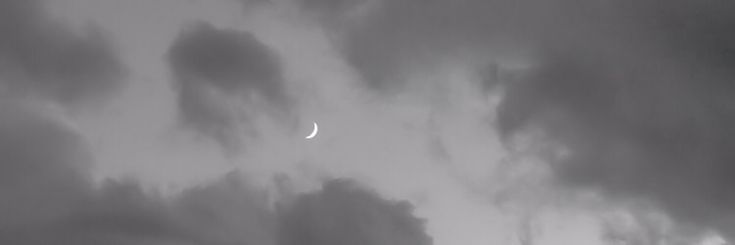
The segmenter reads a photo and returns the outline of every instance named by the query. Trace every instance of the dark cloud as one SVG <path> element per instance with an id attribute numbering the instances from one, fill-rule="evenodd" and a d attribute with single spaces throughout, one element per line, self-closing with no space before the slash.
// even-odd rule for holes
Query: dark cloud
<path id="1" fill-rule="evenodd" d="M 424 230 L 424 221 L 412 216 L 412 206 L 406 202 L 384 200 L 376 194 L 359 186 L 349 180 L 332 180 L 324 184 L 321 191 L 300 196 L 286 207 L 280 217 L 280 226 L 278 235 L 279 245 L 331 245 L 346 244 L 369 245 L 388 244 L 427 245 L 432 244 L 431 238 L 427 236 Z"/>
<path id="2" fill-rule="evenodd" d="M 163 196 L 143 189 L 132 180 L 109 180 L 100 185 L 93 185 L 86 172 L 92 159 L 88 156 L 83 140 L 68 128 L 43 112 L 17 102 L 3 101 L 0 111 L 0 192 L 0 243 L 23 245 L 64 244 L 208 244 L 216 245 L 249 244 L 308 244 L 310 237 L 327 242 L 355 242 L 359 244 L 429 244 L 421 221 L 413 216 L 409 205 L 402 202 L 387 201 L 373 193 L 348 181 L 331 181 L 326 183 L 322 191 L 293 196 L 293 201 L 277 210 L 272 207 L 268 191 L 251 186 L 239 172 L 233 172 L 213 182 L 185 190 L 179 194 Z"/>
<path id="3" fill-rule="evenodd" d="M 468 54 L 479 56 L 517 54 L 521 47 L 533 51 L 532 45 L 547 45 L 570 42 L 582 43 L 571 37 L 576 30 L 591 29 L 590 25 L 597 24 L 600 32 L 614 30 L 602 19 L 609 13 L 605 13 L 601 2 L 566 0 L 545 1 L 527 0 L 516 1 L 500 0 L 481 1 L 475 0 L 439 1 L 406 0 L 390 1 L 379 0 L 371 1 L 303 1 L 299 1 L 311 13 L 316 12 L 329 21 L 325 24 L 336 36 L 336 42 L 346 59 L 363 77 L 369 87 L 384 90 L 400 89 L 408 76 L 418 71 L 429 70 L 433 67 L 439 65 L 449 57 L 458 57 Z M 493 63 L 493 56 L 481 62 Z M 351 11 L 360 14 L 344 14 Z"/>
<path id="4" fill-rule="evenodd" d="M 735 236 L 732 216 L 735 205 L 734 177 L 735 117 L 734 85 L 735 37 L 730 30 L 735 27 L 735 4 L 726 1 L 708 0 L 581 1 L 571 0 L 535 1 L 483 0 L 431 1 L 398 0 L 394 1 L 370 1 L 372 5 L 364 15 L 346 16 L 332 13 L 343 7 L 342 2 L 316 1 L 323 4 L 311 4 L 311 11 L 343 21 L 325 24 L 337 35 L 336 40 L 346 60 L 362 74 L 369 86 L 381 90 L 400 88 L 406 77 L 436 65 L 449 58 L 486 59 L 490 68 L 495 61 L 500 67 L 477 71 L 485 78 L 480 85 L 489 90 L 500 89 L 505 91 L 497 126 L 507 138 L 531 128 L 542 129 L 551 141 L 568 149 L 568 155 L 550 160 L 559 179 L 575 186 L 591 187 L 613 196 L 640 197 L 655 201 L 681 222 L 716 227 Z M 522 71 L 514 71 L 513 77 L 503 75 L 504 58 L 518 58 L 532 67 Z"/>
<path id="5" fill-rule="evenodd" d="M 683 223 L 712 226 L 734 236 L 733 220 L 723 215 L 734 213 L 735 193 L 732 189 L 735 170 L 732 166 L 735 156 L 730 149 L 735 146 L 733 125 L 735 118 L 733 75 L 732 36 L 724 30 L 735 27 L 732 17 L 735 5 L 712 1 L 698 2 L 677 1 L 653 6 L 655 1 L 644 1 L 638 3 L 626 2 L 639 8 L 626 14 L 640 25 L 629 33 L 650 36 L 639 43 L 623 43 L 618 46 L 605 42 L 587 44 L 590 48 L 562 48 L 546 54 L 531 71 L 509 85 L 501 108 L 499 126 L 504 133 L 511 134 L 530 127 L 543 129 L 552 141 L 569 149 L 569 155 L 552 160 L 556 173 L 565 183 L 595 188 L 618 197 L 641 197 L 653 200 Z"/>
<path id="6" fill-rule="evenodd" d="M 82 35 L 67 29 L 57 21 L 43 13 L 43 2 L 38 0 L 1 0 L 0 5 L 0 85 L 10 93 L 36 93 L 66 104 L 78 102 L 83 98 L 98 97 L 111 91 L 120 84 L 125 72 L 111 45 L 103 36 L 100 30 L 95 28 L 88 29 Z"/>
<path id="7" fill-rule="evenodd" d="M 33 111 L 19 103 L 13 101 L 3 100 L 0 110 L 0 176 L 0 231 L 7 232 L 9 227 L 17 227 L 26 226 L 32 223 L 43 222 L 57 218 L 66 211 L 64 207 L 73 206 L 78 198 L 82 198 L 87 194 L 85 182 L 80 180 L 82 175 L 78 170 L 89 162 L 83 151 L 83 146 L 77 136 L 64 127 Z"/>
<path id="8" fill-rule="evenodd" d="M 297 2 L 307 11 L 324 12 L 338 13 L 343 11 L 347 11 L 352 8 L 356 7 L 367 2 L 368 1 L 362 0 L 302 0 Z"/>
<path id="9" fill-rule="evenodd" d="M 281 110 L 287 102 L 284 92 L 281 65 L 274 52 L 251 33 L 226 29 L 218 29 L 207 23 L 200 22 L 191 25 L 179 35 L 169 51 L 168 58 L 179 93 L 179 106 L 184 123 L 199 131 L 216 139 L 227 146 L 237 141 L 234 131 L 238 118 L 216 101 L 218 96 L 252 99 L 258 96 Z"/>
<path id="10" fill-rule="evenodd" d="M 731 94 L 732 90 L 724 79 L 706 71 L 696 72 L 685 66 L 650 65 L 661 60 L 647 60 L 648 64 L 621 60 L 617 63 L 590 64 L 582 58 L 578 60 L 554 59 L 540 67 L 527 77 L 511 85 L 501 108 L 499 126 L 505 133 L 516 132 L 528 125 L 542 128 L 552 140 L 568 148 L 571 154 L 553 162 L 555 169 L 562 179 L 570 183 L 595 187 L 616 194 L 632 194 L 656 199 L 671 212 L 684 220 L 695 222 L 712 223 L 724 212 L 731 212 L 734 193 L 730 191 L 733 168 L 729 165 L 735 159 L 730 150 L 734 131 L 730 126 L 734 121 Z"/>

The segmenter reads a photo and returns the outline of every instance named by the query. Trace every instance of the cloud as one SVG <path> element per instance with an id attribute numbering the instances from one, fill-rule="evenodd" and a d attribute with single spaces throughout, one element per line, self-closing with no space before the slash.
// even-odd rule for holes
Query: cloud
<path id="1" fill-rule="evenodd" d="M 378 244 L 391 244 L 424 245 L 432 244 L 431 238 L 427 236 L 424 230 L 424 221 L 413 216 L 410 203 L 385 200 L 370 191 L 363 188 L 348 180 L 333 180 L 325 183 L 321 191 L 302 195 L 287 206 L 280 216 L 280 226 L 278 235 L 279 245 L 293 245 L 297 244 L 312 245 L 363 244 L 367 245 Z"/>
<path id="2" fill-rule="evenodd" d="M 410 0 L 388 1 L 310 1 L 299 1 L 307 13 L 316 13 L 327 21 L 320 21 L 336 36 L 335 41 L 348 63 L 353 66 L 364 79 L 368 87 L 380 90 L 390 90 L 403 89 L 407 79 L 418 72 L 423 72 L 444 64 L 448 59 L 455 58 L 471 59 L 480 67 L 494 67 L 493 62 L 505 56 L 519 56 L 525 52 L 533 53 L 536 45 L 547 46 L 568 42 L 583 42 L 575 39 L 575 32 L 584 29 L 591 29 L 590 25 L 608 27 L 604 20 L 592 19 L 597 15 L 605 16 L 600 3 L 569 0 L 543 1 L 527 0 L 518 1 L 496 0 L 486 1 L 470 0 L 450 1 L 424 1 Z M 584 18 L 586 22 L 576 21 Z"/>
<path id="3" fill-rule="evenodd" d="M 333 242 L 355 241 L 361 244 L 430 244 L 423 228 L 423 222 L 413 216 L 407 203 L 386 200 L 350 181 L 342 180 L 325 182 L 323 190 L 293 196 L 294 201 L 278 210 L 271 206 L 271 198 L 266 190 L 250 184 L 240 172 L 232 172 L 210 183 L 186 189 L 175 195 L 161 195 L 143 189 L 133 180 L 108 180 L 99 185 L 92 184 L 88 172 L 91 162 L 82 137 L 43 111 L 17 101 L 3 104 L 0 110 L 0 154 L 3 158 L 0 165 L 2 175 L 0 187 L 0 243 L 7 244 L 189 244 L 292 244 L 293 239 L 308 239 L 304 235 Z M 337 230 L 327 229 L 308 230 L 323 225 L 336 225 Z"/>
<path id="4" fill-rule="evenodd" d="M 273 214 L 265 205 L 265 199 L 238 183 L 232 183 L 232 179 L 225 179 L 199 189 L 184 193 L 172 200 L 165 199 L 142 191 L 137 184 L 128 182 L 110 182 L 98 189 L 87 193 L 83 198 L 75 199 L 73 205 L 56 201 L 49 203 L 60 207 L 54 219 L 29 221 L 22 225 L 5 225 L 4 233 L 0 241 L 11 244 L 55 244 L 62 243 L 85 244 L 97 244 L 101 242 L 117 244 L 238 244 L 242 243 L 273 244 L 274 239 L 272 226 Z"/>
<path id="5" fill-rule="evenodd" d="M 733 171 L 731 163 L 735 158 L 729 149 L 735 132 L 731 128 L 735 114 L 732 108 L 733 86 L 729 84 L 734 75 L 725 68 L 733 64 L 731 38 L 724 29 L 732 23 L 725 10 L 735 10 L 733 4 L 711 5 L 682 1 L 654 6 L 646 0 L 633 15 L 632 20 L 641 22 L 640 28 L 647 31 L 638 35 L 651 35 L 645 41 L 622 43 L 618 46 L 602 47 L 606 42 L 588 44 L 592 49 L 570 47 L 547 53 L 529 72 L 509 85 L 501 108 L 499 127 L 506 134 L 521 132 L 529 128 L 541 128 L 556 146 L 566 147 L 567 155 L 550 159 L 558 177 L 569 184 L 594 188 L 615 197 L 632 197 L 653 200 L 682 223 L 715 227 L 732 236 L 732 217 L 735 192 L 731 191 Z"/>
<path id="6" fill-rule="evenodd" d="M 54 204 L 60 204 L 64 206 L 72 206 L 79 197 L 83 197 L 86 193 L 86 184 L 78 178 L 82 175 L 75 166 L 88 164 L 79 138 L 63 126 L 48 119 L 44 116 L 17 102 L 4 100 L 0 110 L 0 152 L 3 158 L 0 167 L 1 173 L 0 190 L 0 215 L 3 232 L 10 232 L 6 228 L 24 226 L 28 223 L 41 222 L 56 218 L 66 210 Z"/>
<path id="7" fill-rule="evenodd" d="M 348 8 L 341 4 L 320 1 L 305 10 L 338 19 L 324 25 L 337 36 L 336 41 L 344 57 L 362 76 L 367 86 L 382 91 L 401 89 L 414 76 L 454 59 L 467 60 L 479 74 L 487 74 L 479 85 L 488 91 L 503 91 L 503 98 L 496 127 L 509 139 L 530 129 L 541 129 L 553 146 L 564 148 L 567 153 L 548 158 L 556 176 L 565 184 L 592 188 L 613 197 L 641 198 L 655 202 L 682 223 L 715 227 L 734 236 L 732 213 L 735 195 L 732 189 L 735 157 L 731 150 L 735 131 L 731 129 L 734 122 L 732 72 L 735 35 L 731 34 L 735 4 L 718 1 L 584 1 L 566 0 L 544 1 L 467 0 L 453 1 L 400 1 L 363 1 L 361 6 L 366 6 L 363 14 L 344 16 L 329 10 Z M 518 61 L 527 67 L 504 77 L 503 72 Z"/>
<path id="8" fill-rule="evenodd" d="M 247 235 L 247 241 L 268 244 L 263 238 L 274 239 L 260 232 L 269 231 L 267 222 L 271 214 L 267 209 L 264 197 L 231 176 L 204 187 L 188 190 L 174 199 L 168 199 L 143 191 L 137 184 L 130 181 L 109 181 L 97 188 L 88 177 L 91 160 L 81 137 L 42 111 L 22 103 L 5 101 L 0 114 L 0 151 L 3 158 L 0 165 L 3 175 L 0 194 L 0 242 L 6 244 L 97 244 L 101 242 L 111 244 L 166 244 L 171 241 L 177 244 L 232 244 L 230 239 L 246 239 L 241 236 Z"/>
<path id="9" fill-rule="evenodd" d="M 24 94 L 29 93 L 38 94 L 64 104 L 70 104 L 109 93 L 119 86 L 126 72 L 111 44 L 106 40 L 101 30 L 93 27 L 81 32 L 76 32 L 61 25 L 43 11 L 43 1 L 3 0 L 0 4 L 0 51 L 0 90 L 12 94 Z"/>
<path id="10" fill-rule="evenodd" d="M 228 29 L 218 29 L 205 22 L 197 22 L 182 31 L 170 49 L 167 56 L 179 94 L 179 104 L 181 117 L 185 125 L 191 126 L 195 130 L 213 138 L 225 145 L 237 144 L 236 133 L 241 118 L 236 115 L 237 110 L 231 110 L 223 100 L 244 100 L 251 104 L 258 99 L 264 100 L 275 108 L 284 109 L 287 102 L 284 92 L 281 63 L 274 52 L 251 33 Z"/>

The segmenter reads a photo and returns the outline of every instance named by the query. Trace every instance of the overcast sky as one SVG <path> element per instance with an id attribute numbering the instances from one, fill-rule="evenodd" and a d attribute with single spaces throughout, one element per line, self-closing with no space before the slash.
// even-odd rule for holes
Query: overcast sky
<path id="1" fill-rule="evenodd" d="M 720 245 L 735 237 L 735 84 L 735 3 L 717 0 L 73 0 L 0 0 L 0 244 L 127 244 L 398 245 Z M 312 139 L 304 139 L 312 130 L 312 122 L 319 123 L 319 133 Z"/>

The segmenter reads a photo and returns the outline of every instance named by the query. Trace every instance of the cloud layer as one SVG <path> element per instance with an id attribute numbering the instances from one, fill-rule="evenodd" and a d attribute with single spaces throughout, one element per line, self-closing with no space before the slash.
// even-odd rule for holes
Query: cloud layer
<path id="1" fill-rule="evenodd" d="M 733 10 L 733 5 L 717 6 L 680 1 L 669 5 L 643 7 L 637 21 L 648 19 L 652 24 L 644 22 L 639 25 L 653 36 L 648 42 L 592 49 L 564 49 L 560 52 L 550 52 L 524 77 L 508 86 L 506 98 L 501 107 L 499 128 L 505 133 L 521 132 L 525 125 L 542 128 L 551 140 L 566 149 L 569 154 L 550 159 L 559 177 L 565 182 L 599 189 L 615 196 L 642 197 L 656 202 L 685 224 L 696 224 L 716 227 L 732 235 L 732 201 L 735 193 L 731 191 L 733 170 L 730 163 L 735 159 L 729 149 L 732 144 L 733 100 L 732 73 L 725 68 L 732 64 L 730 38 L 721 28 L 731 22 L 729 17 L 720 14 L 721 8 Z M 703 16 L 692 15 L 694 11 L 701 12 Z M 608 48 L 611 52 L 599 52 Z"/>
<path id="2" fill-rule="evenodd" d="M 732 206 L 735 195 L 732 191 L 733 131 L 732 73 L 734 36 L 727 30 L 733 28 L 734 4 L 718 1 L 581 1 L 567 0 L 545 1 L 422 1 L 401 0 L 397 1 L 355 1 L 351 3 L 324 1 L 300 1 L 306 11 L 328 17 L 325 26 L 336 35 L 335 41 L 342 49 L 342 55 L 363 76 L 368 87 L 390 92 L 403 88 L 409 78 L 453 60 L 466 60 L 478 74 L 491 74 L 480 86 L 504 93 L 496 127 L 509 139 L 530 129 L 541 129 L 554 147 L 562 148 L 566 153 L 548 158 L 556 175 L 563 183 L 592 188 L 615 197 L 634 197 L 655 202 L 683 223 L 715 227 L 732 235 Z M 335 14 L 335 9 L 351 8 L 354 12 L 363 7 L 361 14 Z M 511 77 L 497 75 L 509 69 L 516 69 Z M 524 68 L 511 67 L 520 61 Z"/>
<path id="3" fill-rule="evenodd" d="M 35 0 L 28 1 L 20 0 L 2 0 L 0 6 L 0 65 L 0 91 L 7 93 L 40 95 L 66 104 L 79 102 L 83 99 L 106 94 L 119 86 L 127 71 L 116 56 L 116 51 L 103 35 L 101 29 L 92 27 L 82 31 L 73 31 L 60 24 L 43 11 L 43 2 Z"/>
<path id="4" fill-rule="evenodd" d="M 346 241 L 361 244 L 431 244 L 423 229 L 423 221 L 414 217 L 409 203 L 386 200 L 349 180 L 332 180 L 325 183 L 323 189 L 289 197 L 293 201 L 277 210 L 271 207 L 268 193 L 249 184 L 240 173 L 234 172 L 203 186 L 186 189 L 179 194 L 162 196 L 142 189 L 139 185 L 131 181 L 110 180 L 95 186 L 86 171 L 91 161 L 82 138 L 42 110 L 22 103 L 8 102 L 0 110 L 0 153 L 4 157 L 0 167 L 2 178 L 0 186 L 0 242 L 6 244 L 180 244 L 306 244 L 310 241 L 320 244 L 341 244 Z"/>
<path id="5" fill-rule="evenodd" d="M 693 243 L 694 239 L 674 241 L 683 235 L 694 237 L 709 227 L 734 237 L 733 152 L 733 55 L 735 36 L 731 34 L 735 4 L 712 0 L 694 1 L 468 0 L 446 1 L 392 0 L 309 0 L 275 1 L 253 6 L 247 17 L 223 17 L 218 21 L 190 21 L 202 9 L 211 7 L 215 16 L 229 7 L 161 1 L 156 9 L 141 8 L 145 1 L 115 2 L 75 0 L 107 19 L 139 69 L 141 81 L 119 103 L 126 105 L 84 118 L 55 109 L 107 95 L 121 85 L 127 71 L 117 58 L 117 52 L 100 29 L 82 30 L 67 28 L 47 14 L 41 1 L 0 0 L 0 217 L 0 243 L 15 244 L 328 244 L 433 244 L 427 228 L 442 244 L 471 239 L 474 245 L 492 243 L 509 230 L 503 207 L 530 203 L 531 214 L 556 199 L 574 209 L 590 204 L 568 192 L 601 194 L 607 198 L 594 204 L 609 207 L 624 203 L 655 204 L 653 213 L 666 212 L 684 233 L 644 211 L 627 210 L 634 216 L 604 223 L 605 219 L 590 214 L 576 221 L 564 213 L 539 222 L 569 227 L 559 233 L 543 225 L 523 224 L 519 243 L 590 243 L 617 242 L 648 244 L 660 242 Z M 412 197 L 424 217 L 432 217 L 426 229 L 408 202 L 387 199 L 349 179 L 324 181 L 321 189 L 295 194 L 265 191 L 237 172 L 165 196 L 143 188 L 137 179 L 94 181 L 91 177 L 99 159 L 139 167 L 140 172 L 172 166 L 181 172 L 150 174 L 162 178 L 187 175 L 220 163 L 234 163 L 248 174 L 297 171 L 299 163 L 336 176 L 358 176 L 389 197 Z M 167 129 L 168 117 L 198 134 L 214 139 L 231 152 L 238 152 L 249 132 L 263 134 L 263 142 L 250 141 L 254 153 L 225 160 L 202 145 L 154 135 Z M 325 127 L 319 138 L 304 144 L 274 125 L 284 118 L 263 118 L 283 113 L 317 119 Z M 530 134 L 528 143 L 542 154 L 505 157 L 500 140 L 510 147 Z M 564 189 L 548 185 L 546 168 L 537 166 L 534 157 L 541 157 Z M 159 16 L 162 25 L 141 26 L 145 18 L 125 23 L 127 16 Z M 152 61 L 148 51 L 170 44 L 161 64 Z M 163 91 L 166 71 L 171 73 L 174 91 Z M 182 161 L 201 162 L 201 168 L 184 169 Z M 294 1 L 309 22 L 291 12 Z M 508 173 L 513 175 L 491 180 L 484 179 Z M 496 97 L 502 102 L 494 115 Z M 300 93 L 287 95 L 286 87 Z M 139 40 L 155 40 L 156 46 Z M 175 29 L 188 20 L 181 32 Z"/>

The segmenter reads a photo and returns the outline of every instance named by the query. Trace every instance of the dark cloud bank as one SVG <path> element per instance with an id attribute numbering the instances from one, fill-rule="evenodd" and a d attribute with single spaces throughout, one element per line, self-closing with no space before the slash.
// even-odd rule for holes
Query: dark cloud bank
<path id="1" fill-rule="evenodd" d="M 287 102 L 283 88 L 282 68 L 279 59 L 269 47 L 262 43 L 251 33 L 228 29 L 218 29 L 205 22 L 196 22 L 184 29 L 170 49 L 167 56 L 179 96 L 178 100 L 181 118 L 184 125 L 209 137 L 213 138 L 226 147 L 234 149 L 238 148 L 237 126 L 242 124 L 243 120 L 235 115 L 219 102 L 217 98 L 242 98 L 250 102 L 258 99 L 266 101 L 268 105 L 272 105 L 271 109 L 284 110 Z"/>
<path id="2" fill-rule="evenodd" d="M 18 103 L 5 103 L 0 109 L 0 206 L 0 244 L 202 244 L 335 244 L 432 244 L 424 230 L 423 221 L 413 216 L 411 206 L 405 202 L 386 200 L 348 180 L 332 180 L 326 182 L 321 190 L 291 197 L 276 209 L 269 204 L 268 194 L 263 190 L 250 186 L 240 174 L 234 172 L 212 183 L 186 190 L 174 197 L 165 197 L 144 191 L 135 183 L 128 181 L 108 181 L 100 186 L 93 185 L 85 172 L 91 161 L 81 138 L 67 128 L 32 108 Z"/>
<path id="3" fill-rule="evenodd" d="M 511 80 L 500 81 L 491 75 L 486 82 L 505 92 L 496 127 L 509 139 L 530 129 L 542 129 L 549 141 L 568 148 L 570 155 L 548 158 L 562 183 L 595 189 L 612 196 L 653 201 L 682 223 L 716 228 L 728 235 L 735 236 L 735 105 L 735 2 L 708 0 L 579 1 L 571 0 L 535 1 L 476 0 L 436 1 L 401 0 L 393 1 L 348 1 L 298 0 L 309 13 L 322 15 L 319 20 L 333 31 L 346 59 L 363 75 L 368 86 L 380 91 L 400 89 L 406 73 L 431 66 L 447 57 L 457 57 L 462 50 L 489 56 L 486 66 L 493 67 L 493 54 L 522 55 L 531 66 Z M 371 6 L 368 14 L 356 17 L 344 17 L 338 10 L 358 6 Z"/>

